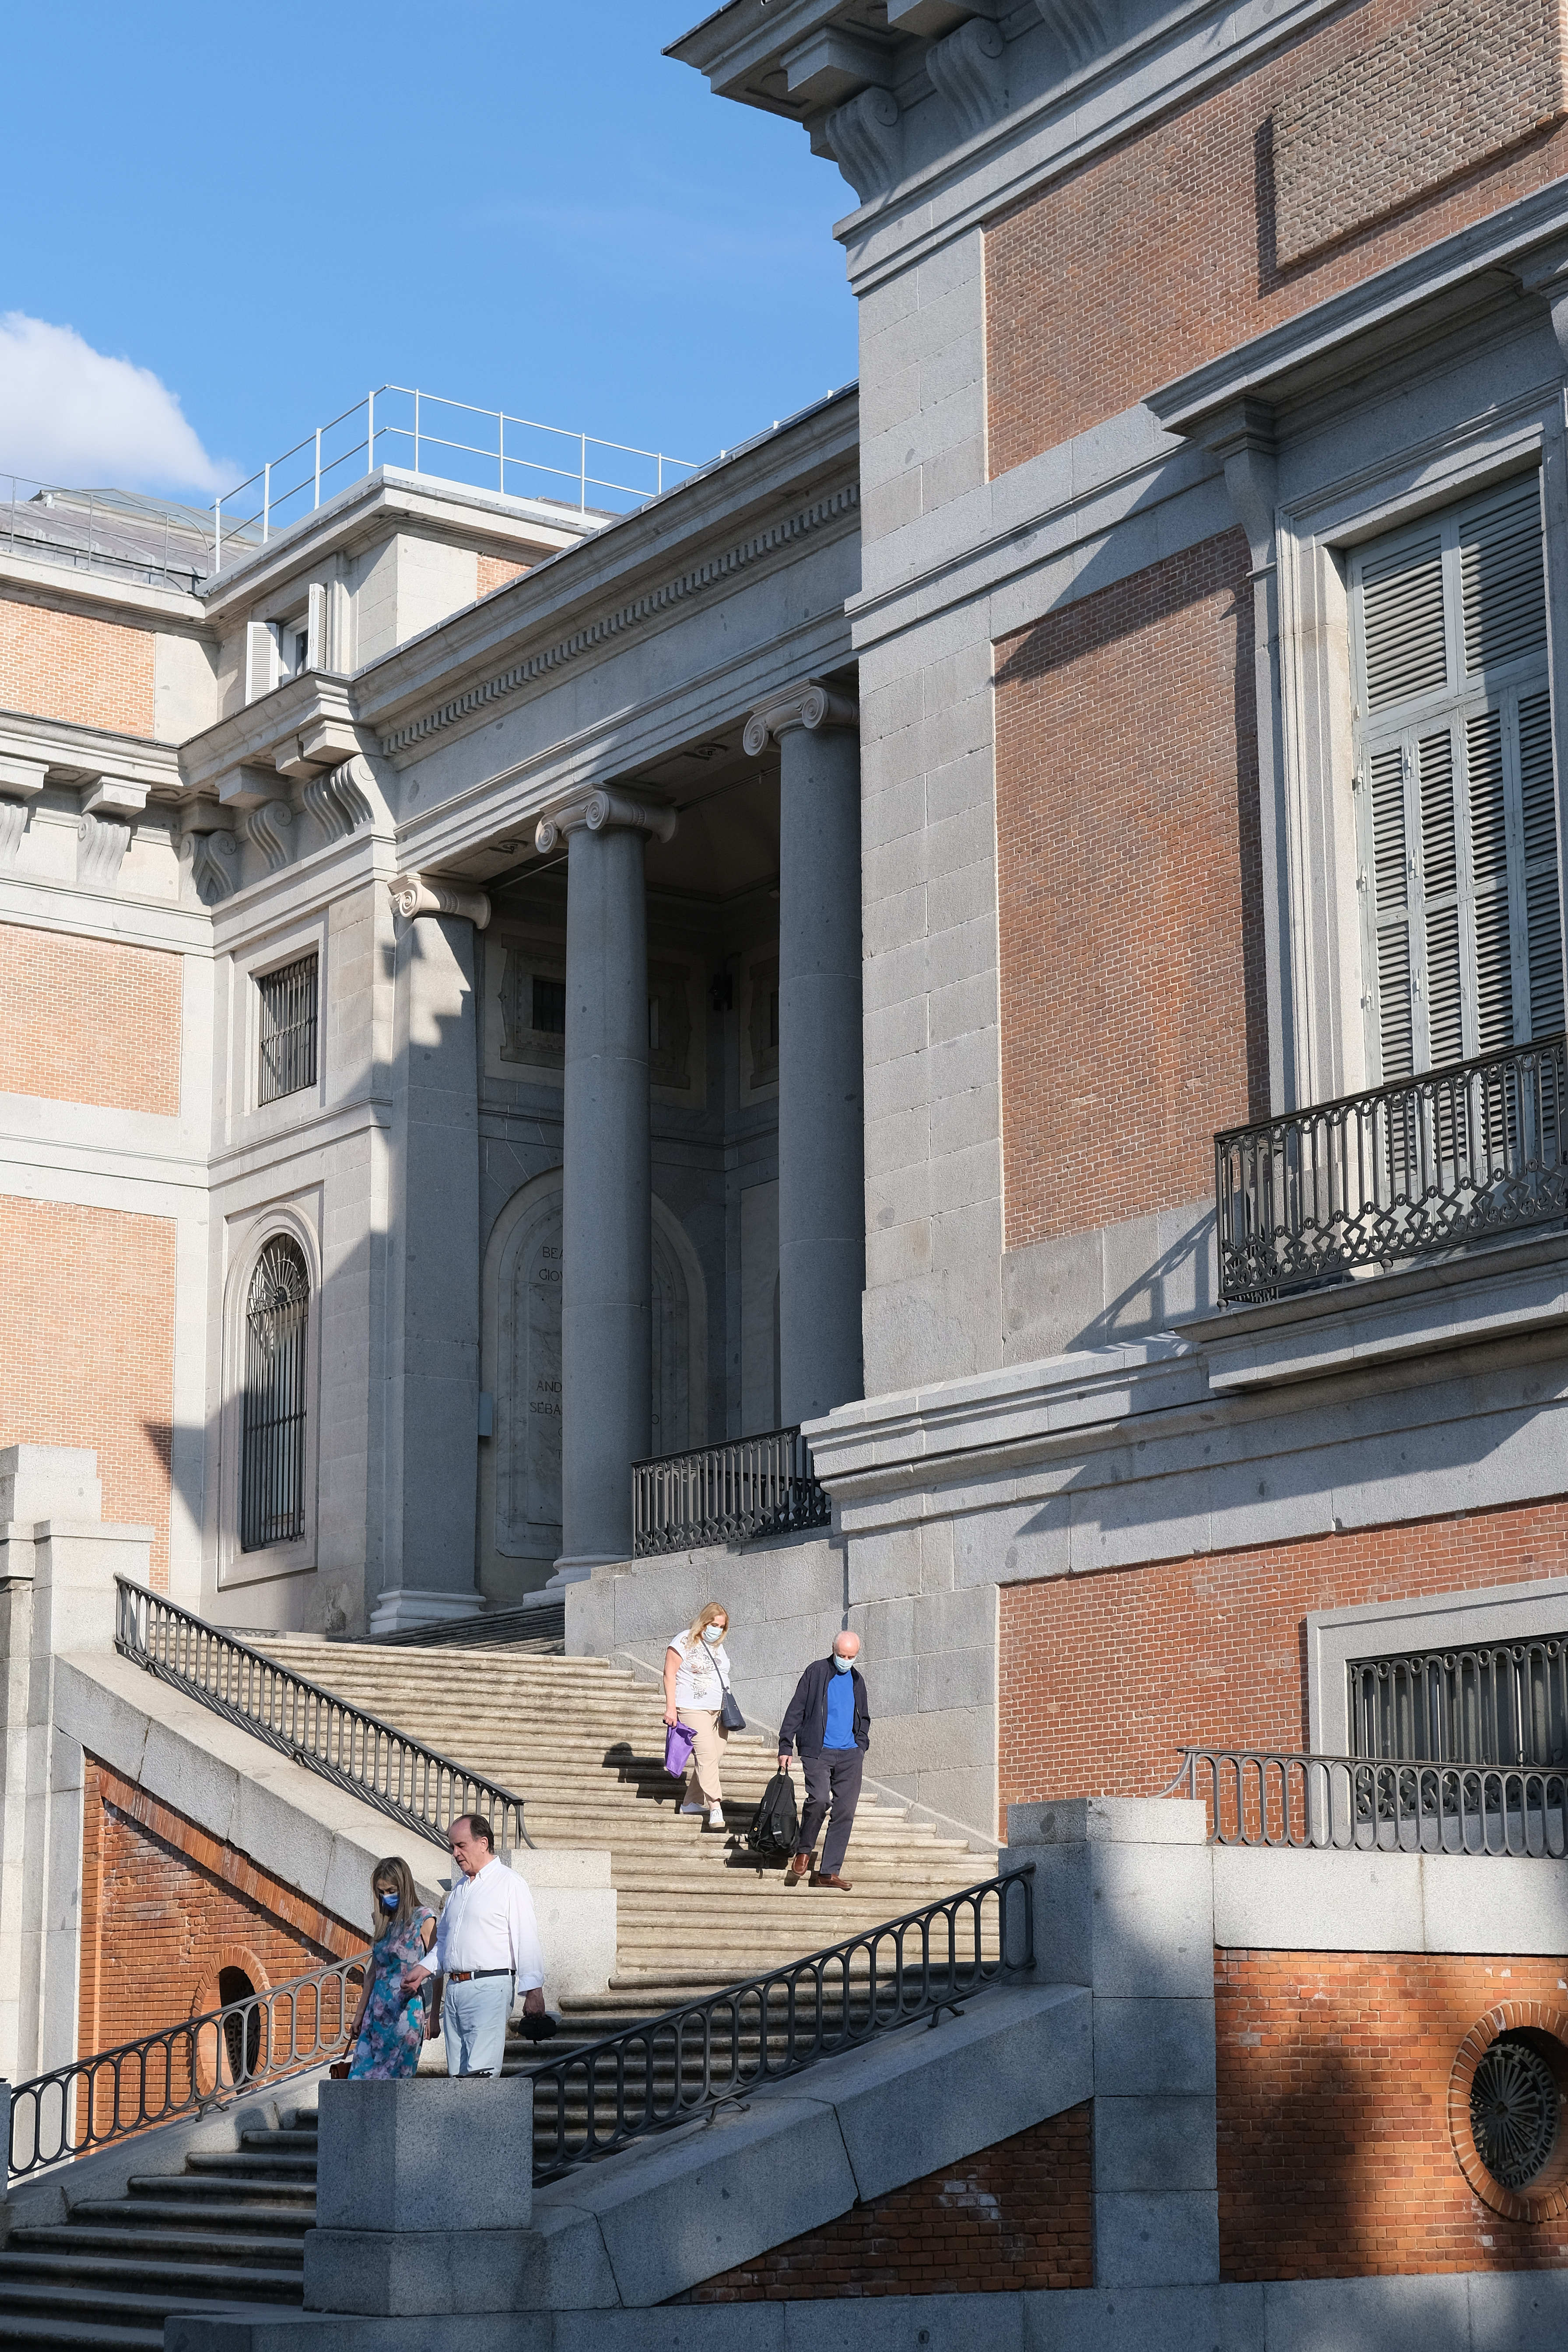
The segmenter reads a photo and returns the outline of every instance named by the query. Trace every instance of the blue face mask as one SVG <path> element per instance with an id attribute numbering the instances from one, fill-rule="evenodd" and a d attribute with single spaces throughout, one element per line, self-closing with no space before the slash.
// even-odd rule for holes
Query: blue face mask
<path id="1" fill-rule="evenodd" d="M 378 1901 L 383 1911 L 394 1915 L 399 1907 L 400 1898 L 396 1892 L 383 1892 L 379 1895 Z"/>
<path id="2" fill-rule="evenodd" d="M 702 1639 L 708 1645 L 716 1646 L 723 1642 L 725 1629 L 712 1625 L 703 1629 Z"/>
<path id="3" fill-rule="evenodd" d="M 852 1671 L 853 1661 L 835 1652 L 833 1657 L 833 1664 L 836 1671 L 841 1674 L 847 1674 Z"/>

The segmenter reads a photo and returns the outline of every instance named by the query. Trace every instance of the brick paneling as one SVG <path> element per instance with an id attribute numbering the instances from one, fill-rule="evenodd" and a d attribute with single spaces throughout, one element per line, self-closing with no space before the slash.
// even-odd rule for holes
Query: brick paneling
<path id="1" fill-rule="evenodd" d="M 110 2048 L 216 2006 L 216 1970 L 250 1954 L 271 1985 L 365 1949 L 367 1931 L 338 1919 L 259 1868 L 251 1859 L 145 1794 L 105 1764 L 87 1759 L 84 1817 L 79 2047 L 82 2052 Z"/>
<path id="2" fill-rule="evenodd" d="M 1533 2223 L 1509 2221 L 1477 2197 L 1460 2169 L 1447 2125 L 1448 2080 L 1459 2045 L 1478 2020 L 1502 2002 L 1538 2000 L 1556 2009 L 1564 2003 L 1563 1968 L 1555 1960 L 1436 1956 L 1226 1951 L 1216 1954 L 1217 2103 L 1221 2269 L 1226 2279 L 1280 2279 L 1563 2267 L 1568 2263 L 1568 2218 Z"/>
<path id="3" fill-rule="evenodd" d="M 149 738 L 153 733 L 155 638 L 153 631 L 0 596 L 0 708 Z"/>
<path id="4" fill-rule="evenodd" d="M 175 1306 L 175 1229 L 174 1220 L 0 1193 L 0 1443 L 96 1448 L 107 1520 L 153 1527 L 153 1578 L 160 1587 L 167 1582 Z"/>
<path id="5" fill-rule="evenodd" d="M 183 959 L 173 953 L 23 926 L 0 924 L 0 1091 L 168 1116 L 179 1114 Z"/>
<path id="6" fill-rule="evenodd" d="M 531 567 L 511 560 L 479 553 L 478 557 L 477 596 L 481 598 L 522 574 Z"/>
<path id="7" fill-rule="evenodd" d="M 1164 118 L 1074 173 L 1032 193 L 989 226 L 985 241 L 989 461 L 993 476 L 1132 405 L 1152 389 L 1558 177 L 1568 168 L 1568 131 L 1559 128 L 1467 169 L 1478 127 L 1475 109 L 1459 108 L 1422 148 L 1417 167 L 1423 185 L 1456 171 L 1464 175 L 1310 260 L 1285 268 L 1277 254 L 1273 145 L 1277 118 L 1308 84 L 1340 69 L 1355 74 L 1361 58 L 1424 15 L 1415 0 L 1367 0 L 1184 109 Z M 1514 95 L 1488 106 L 1489 126 L 1517 120 L 1516 94 L 1531 72 L 1514 59 L 1516 45 L 1538 46 L 1542 0 L 1502 7 L 1470 0 L 1454 16 L 1471 30 L 1479 85 L 1507 83 Z M 1358 158 L 1355 205 L 1390 202 L 1390 153 L 1400 153 L 1405 134 L 1394 124 Z"/>
<path id="8" fill-rule="evenodd" d="M 1184 1742 L 1299 1750 L 1308 1742 L 1304 1620 L 1308 1612 L 1568 1575 L 1568 1499 L 1559 1498 L 1453 1518 L 1426 1520 L 1001 1588 L 998 1669 L 1001 1823 L 1008 1802 L 1080 1794 L 1149 1795 L 1169 1783 Z"/>
<path id="9" fill-rule="evenodd" d="M 1092 2284 L 1090 2105 L 1086 2103 L 851 2211 L 705 2284 L 678 2300 L 701 2303 L 967 2293 L 1088 2287 Z"/>
<path id="10" fill-rule="evenodd" d="M 1083 598 L 995 648 L 999 929 L 1006 1247 L 1014 1248 L 1194 1200 L 1213 1191 L 1213 1130 L 1266 1109 L 1267 1062 L 1250 586 L 1246 540 L 1239 531 L 1212 540 Z"/>

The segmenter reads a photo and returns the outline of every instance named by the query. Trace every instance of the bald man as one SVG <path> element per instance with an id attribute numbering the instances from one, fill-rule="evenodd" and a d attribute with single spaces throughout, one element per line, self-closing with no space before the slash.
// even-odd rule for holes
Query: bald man
<path id="1" fill-rule="evenodd" d="M 796 1886 L 809 1874 L 811 1886 L 850 1892 L 851 1883 L 840 1874 L 860 1792 L 864 1754 L 868 1748 L 870 1718 L 865 1682 L 855 1663 L 860 1648 L 859 1636 L 846 1630 L 836 1637 L 829 1658 L 814 1661 L 802 1675 L 780 1729 L 780 1771 L 788 1771 L 792 1748 L 799 1748 L 807 1797 L 801 1817 L 798 1849 L 785 1868 L 786 1885 Z M 815 1840 L 825 1821 L 828 1823 L 820 1872 L 816 1867 Z"/>

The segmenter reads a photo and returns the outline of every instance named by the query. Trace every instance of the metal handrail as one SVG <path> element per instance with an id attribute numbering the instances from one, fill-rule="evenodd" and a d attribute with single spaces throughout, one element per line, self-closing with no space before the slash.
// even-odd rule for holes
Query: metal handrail
<path id="1" fill-rule="evenodd" d="M 748 1437 L 637 1461 L 631 1465 L 634 1558 L 710 1544 L 751 1540 L 759 1537 L 831 1524 L 831 1501 L 815 1474 L 810 1449 L 797 1424 Z"/>
<path id="2" fill-rule="evenodd" d="M 215 572 L 220 569 L 225 531 L 258 529 L 261 544 L 298 517 L 278 523 L 278 512 L 299 500 L 299 514 L 315 510 L 340 488 L 376 469 L 378 443 L 409 444 L 410 472 L 461 481 L 462 476 L 442 476 L 421 461 L 432 446 L 494 467 L 496 491 L 508 496 L 508 473 L 544 477 L 574 492 L 577 512 L 587 515 L 587 488 L 643 501 L 662 494 L 667 467 L 689 476 L 700 463 L 612 441 L 395 383 L 384 383 L 328 421 L 214 501 Z M 645 461 L 654 468 L 653 484 L 631 485 L 590 469 L 589 450 Z M 496 428 L 483 442 L 473 443 L 431 428 L 429 411 L 453 411 Z M 575 462 L 556 463 L 507 445 L 508 428 L 516 434 L 546 436 L 552 452 L 566 459 L 569 446 L 575 446 Z M 248 514 L 225 526 L 225 509 L 260 485 L 260 500 Z M 377 415 L 376 403 L 390 398 L 414 404 L 402 421 Z M 333 449 L 331 436 L 344 425 L 352 428 L 345 446 Z"/>
<path id="3" fill-rule="evenodd" d="M 547 2182 L 642 2137 L 670 2129 L 766 2082 L 774 2081 L 924 2017 L 934 2026 L 941 2014 L 995 1980 L 1029 1971 L 1035 1966 L 1031 1863 L 962 1890 L 798 1959 L 528 2070 L 533 2082 L 534 2181 Z M 994 1931 L 989 1951 L 984 1928 L 988 1904 L 994 1908 Z"/>
<path id="4" fill-rule="evenodd" d="M 532 1845 L 524 1821 L 525 1798 L 466 1769 L 450 1759 L 163 1598 L 118 1576 L 115 1647 L 121 1654 L 408 1828 L 441 1839 L 453 1820 L 476 1812 L 490 1819 L 498 1846 Z"/>
<path id="5" fill-rule="evenodd" d="M 6 2086 L 0 2084 L 0 2130 L 11 2180 L 191 2113 L 220 2108 L 261 2084 L 278 2083 L 327 2063 L 345 2047 L 351 2016 L 349 1979 L 363 1974 L 368 1953 L 332 1964 L 11 2086 L 8 2129 L 5 2121 Z"/>
<path id="6" fill-rule="evenodd" d="M 1255 1847 L 1561 1859 L 1568 1853 L 1568 1768 L 1464 1764 L 1343 1757 L 1318 1753 L 1188 1746 L 1176 1775 L 1162 1794 L 1202 1800 L 1208 1810 L 1210 1843 Z"/>
<path id="7" fill-rule="evenodd" d="M 0 469 L 0 549 L 11 555 L 193 593 L 208 571 L 211 548 L 206 530 L 191 509 L 179 519 L 170 508 L 159 514 L 152 499 L 140 510 L 119 494 L 79 490 Z"/>
<path id="8" fill-rule="evenodd" d="M 1568 1038 L 1560 1034 L 1221 1133 L 1215 1137 L 1220 1296 L 1233 1303 L 1271 1298 L 1280 1292 L 1558 1219 L 1568 1213 Z"/>

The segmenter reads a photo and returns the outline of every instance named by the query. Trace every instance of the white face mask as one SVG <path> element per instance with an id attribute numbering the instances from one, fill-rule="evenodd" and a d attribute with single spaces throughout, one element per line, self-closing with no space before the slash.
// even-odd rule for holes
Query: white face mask
<path id="1" fill-rule="evenodd" d="M 717 1646 L 722 1643 L 725 1629 L 710 1625 L 703 1629 L 701 1639 L 710 1646 Z"/>

